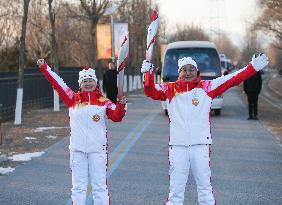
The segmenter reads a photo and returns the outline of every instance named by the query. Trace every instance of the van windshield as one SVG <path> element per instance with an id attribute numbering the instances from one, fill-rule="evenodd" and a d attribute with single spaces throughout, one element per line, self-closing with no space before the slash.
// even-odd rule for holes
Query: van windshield
<path id="1" fill-rule="evenodd" d="M 208 76 L 213 78 L 217 77 L 221 75 L 220 62 L 220 60 L 218 54 L 216 50 L 212 48 L 182 48 L 178 49 L 170 49 L 166 52 L 164 61 L 163 72 L 163 77 L 164 81 L 174 81 L 177 79 L 178 75 L 178 59 L 185 57 L 191 57 L 196 61 L 198 68 L 201 72 L 201 76 Z"/>

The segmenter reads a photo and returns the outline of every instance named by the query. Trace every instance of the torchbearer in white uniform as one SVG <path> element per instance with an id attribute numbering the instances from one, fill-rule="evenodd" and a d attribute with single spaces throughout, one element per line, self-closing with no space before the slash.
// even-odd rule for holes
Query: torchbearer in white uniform
<path id="1" fill-rule="evenodd" d="M 169 159 L 170 169 L 170 190 L 166 205 L 183 205 L 184 201 L 184 194 L 190 167 L 193 174 L 197 187 L 199 205 L 214 205 L 216 204 L 211 183 L 210 156 L 210 147 L 212 140 L 210 129 L 210 112 L 212 100 L 228 89 L 239 84 L 250 77 L 254 74 L 268 65 L 268 59 L 266 55 L 262 54 L 257 57 L 253 56 L 252 61 L 245 67 L 231 74 L 219 77 L 213 80 L 201 80 L 196 62 L 190 57 L 185 57 L 178 60 L 178 69 L 179 77 L 176 82 L 157 84 L 154 83 L 153 65 L 145 60 L 142 65 L 141 72 L 146 73 L 145 78 L 149 75 L 149 85 L 144 84 L 145 95 L 155 100 L 168 101 L 167 109 L 170 121 Z"/>
<path id="2" fill-rule="evenodd" d="M 85 205 L 86 199 L 86 195 L 88 184 L 88 177 L 89 175 L 92 187 L 92 196 L 95 205 L 110 205 L 110 200 L 107 181 L 108 157 L 108 142 L 106 124 L 106 117 L 115 122 L 121 122 L 126 112 L 126 100 L 124 96 L 120 96 L 116 104 L 113 103 L 108 99 L 103 96 L 97 84 L 97 78 L 95 74 L 95 70 L 85 66 L 79 73 L 79 78 L 78 82 L 81 89 L 77 92 L 72 91 L 60 77 L 45 63 L 44 59 L 39 59 L 37 63 L 41 71 L 49 82 L 58 93 L 60 97 L 65 103 L 69 111 L 71 133 L 70 140 L 70 165 L 72 172 L 72 205 Z"/>

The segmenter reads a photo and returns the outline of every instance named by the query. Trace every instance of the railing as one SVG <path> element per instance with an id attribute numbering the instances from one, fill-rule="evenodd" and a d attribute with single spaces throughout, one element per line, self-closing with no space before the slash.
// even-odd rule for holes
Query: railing
<path id="1" fill-rule="evenodd" d="M 40 72 L 36 69 L 29 69 L 25 71 L 24 77 L 23 94 L 23 112 L 28 108 L 35 107 L 51 107 L 53 104 L 53 92 L 52 88 L 48 82 Z M 4 121 L 10 120 L 14 118 L 16 102 L 17 84 L 17 73 L 0 73 L 0 123 Z M 82 68 L 64 68 L 60 70 L 59 75 L 62 77 L 69 87 L 75 91 L 78 90 L 78 85 L 77 81 L 78 77 L 78 73 Z M 142 88 L 141 81 L 141 76 L 129 76 L 128 79 L 125 75 L 124 90 L 125 92 L 134 90 Z M 102 82 L 98 83 L 101 85 Z M 127 83 L 127 79 L 129 80 Z"/>

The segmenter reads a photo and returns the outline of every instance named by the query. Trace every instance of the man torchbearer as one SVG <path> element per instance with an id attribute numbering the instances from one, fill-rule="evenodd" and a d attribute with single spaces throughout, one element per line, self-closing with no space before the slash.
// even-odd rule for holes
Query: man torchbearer
<path id="1" fill-rule="evenodd" d="M 251 62 L 245 67 L 233 73 L 211 80 L 201 80 L 198 69 L 197 63 L 190 57 L 185 57 L 178 60 L 178 70 L 179 76 L 176 82 L 157 84 L 154 83 L 153 65 L 145 60 L 142 65 L 141 72 L 146 73 L 145 80 L 149 81 L 147 86 L 144 82 L 145 95 L 155 100 L 168 101 L 167 109 L 170 121 L 169 161 L 170 167 L 170 190 L 166 205 L 183 205 L 184 201 L 184 194 L 190 168 L 193 174 L 197 187 L 199 205 L 214 205 L 216 204 L 211 183 L 210 156 L 210 146 L 212 143 L 210 120 L 210 113 L 212 101 L 214 98 L 220 95 L 228 89 L 237 85 L 250 77 L 263 68 L 268 65 L 268 59 L 266 55 L 262 54 L 257 57 L 253 57 Z"/>

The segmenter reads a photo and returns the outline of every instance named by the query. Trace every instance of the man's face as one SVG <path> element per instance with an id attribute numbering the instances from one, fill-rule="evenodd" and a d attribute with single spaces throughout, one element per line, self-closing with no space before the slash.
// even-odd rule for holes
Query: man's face
<path id="1" fill-rule="evenodd" d="M 88 78 L 83 80 L 82 81 L 80 85 L 82 91 L 88 91 L 86 92 L 93 91 L 95 90 L 97 86 L 97 82 L 93 79 L 92 78 Z"/>
<path id="2" fill-rule="evenodd" d="M 195 66 L 191 65 L 183 65 L 185 66 L 181 67 L 179 74 L 179 76 L 182 80 L 187 81 L 194 81 L 192 80 L 196 79 L 197 75 L 197 70 Z"/>
<path id="3" fill-rule="evenodd" d="M 110 62 L 108 65 L 109 70 L 114 70 L 115 68 L 115 66 L 113 62 Z"/>

